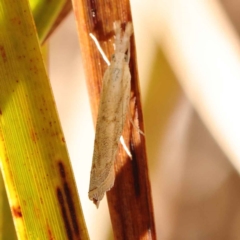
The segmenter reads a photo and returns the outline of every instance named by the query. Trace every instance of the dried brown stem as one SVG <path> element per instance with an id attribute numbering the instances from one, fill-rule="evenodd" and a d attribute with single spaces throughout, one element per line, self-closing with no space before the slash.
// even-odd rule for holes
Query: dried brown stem
<path id="1" fill-rule="evenodd" d="M 123 136 L 132 153 L 133 158 L 131 161 L 124 151 L 121 146 L 115 164 L 116 177 L 114 187 L 107 194 L 108 202 L 115 239 L 156 239 L 151 192 L 149 179 L 145 143 L 145 139 L 128 120 L 123 133 Z M 99 41 L 107 56 L 110 57 L 113 50 L 113 22 L 119 20 L 123 23 L 123 27 L 128 21 L 132 21 L 129 0 L 110 0 L 106 1 L 86 0 L 73 0 L 73 5 L 78 27 L 82 55 L 84 63 L 94 122 L 96 121 L 101 90 L 101 84 L 102 78 L 107 66 L 90 37 L 88 33 L 93 33 Z M 143 124 L 143 120 L 138 81 L 138 75 L 136 57 L 135 43 L 132 36 L 131 43 L 131 58 L 130 62 L 131 80 L 131 96 L 130 107 L 131 117 L 134 121 L 135 125 L 144 131 Z"/>

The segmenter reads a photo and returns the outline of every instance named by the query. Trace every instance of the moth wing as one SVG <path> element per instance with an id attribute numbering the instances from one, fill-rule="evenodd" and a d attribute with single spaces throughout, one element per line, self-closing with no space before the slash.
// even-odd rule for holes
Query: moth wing
<path id="1" fill-rule="evenodd" d="M 115 177 L 115 175 L 114 164 L 111 164 L 105 173 L 101 174 L 96 168 L 92 169 L 91 174 L 91 179 L 90 190 L 88 194 L 90 200 L 92 200 L 97 207 L 98 207 L 101 200 L 103 199 L 105 192 L 111 189 L 114 183 Z M 103 181 L 99 186 L 98 181 L 101 181 L 102 179 Z M 98 171 L 98 172 L 95 176 L 94 171 Z M 104 178 L 99 177 L 100 175 L 104 177 Z M 94 187 L 95 185 L 95 189 Z"/>
<path id="2" fill-rule="evenodd" d="M 122 133 L 126 118 L 129 106 L 130 90 L 130 84 L 131 76 L 129 70 L 128 64 L 124 64 L 122 71 L 122 78 L 120 83 L 114 83 L 112 74 L 113 70 L 109 67 L 104 74 L 102 94 L 100 101 L 96 130 L 94 149 L 93 159 L 90 182 L 89 193 L 89 198 L 98 206 L 106 191 L 110 190 L 114 184 L 115 176 L 114 165 L 120 137 Z"/>

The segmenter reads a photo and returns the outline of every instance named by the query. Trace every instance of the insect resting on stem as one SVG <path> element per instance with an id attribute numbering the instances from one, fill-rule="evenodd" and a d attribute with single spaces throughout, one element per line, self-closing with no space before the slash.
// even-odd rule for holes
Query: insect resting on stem
<path id="1" fill-rule="evenodd" d="M 130 38 L 133 32 L 132 28 L 132 24 L 128 21 L 124 32 L 122 33 L 121 25 L 119 21 L 114 22 L 114 30 L 116 35 L 115 42 L 115 50 L 110 62 L 110 64 L 104 74 L 102 84 L 102 91 L 101 95 L 96 126 L 96 130 L 92 165 L 89 190 L 88 196 L 98 208 L 100 202 L 103 198 L 106 191 L 108 191 L 113 187 L 115 179 L 114 163 L 115 161 L 121 135 L 126 121 L 126 117 L 129 109 L 130 94 L 131 88 L 131 76 L 129 68 L 130 52 Z"/>

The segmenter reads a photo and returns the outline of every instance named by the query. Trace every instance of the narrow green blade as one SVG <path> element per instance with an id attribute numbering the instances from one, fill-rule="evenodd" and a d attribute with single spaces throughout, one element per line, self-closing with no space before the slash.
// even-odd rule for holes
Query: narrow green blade
<path id="1" fill-rule="evenodd" d="M 0 158 L 1 168 L 16 228 L 18 239 L 88 239 L 87 233 L 81 209 L 63 134 L 61 129 L 52 93 L 42 59 L 36 31 L 30 9 L 27 0 L 16 1 L 12 0 L 0 0 L 0 7 Z"/>

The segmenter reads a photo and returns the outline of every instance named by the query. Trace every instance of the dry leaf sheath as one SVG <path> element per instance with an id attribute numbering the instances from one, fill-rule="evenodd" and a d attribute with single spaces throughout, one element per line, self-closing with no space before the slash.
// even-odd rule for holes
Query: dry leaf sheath
<path id="1" fill-rule="evenodd" d="M 114 22 L 114 28 L 116 35 L 115 46 L 115 50 L 112 56 L 111 63 L 104 74 L 102 91 L 101 95 L 96 127 L 96 132 L 93 158 L 89 191 L 89 198 L 95 203 L 97 207 L 104 196 L 105 192 L 109 190 L 113 187 L 115 178 L 114 162 L 116 158 L 120 137 L 126 120 L 126 116 L 129 111 L 129 104 L 131 85 L 131 77 L 129 69 L 130 47 L 130 38 L 132 34 L 132 24 L 128 23 L 122 37 L 121 22 Z"/>

